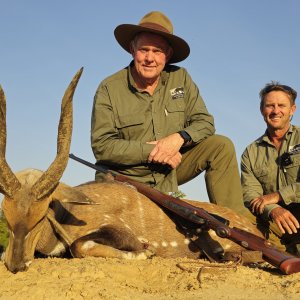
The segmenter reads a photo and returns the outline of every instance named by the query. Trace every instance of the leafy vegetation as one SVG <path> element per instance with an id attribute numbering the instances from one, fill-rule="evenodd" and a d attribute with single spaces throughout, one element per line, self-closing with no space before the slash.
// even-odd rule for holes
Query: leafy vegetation
<path id="1" fill-rule="evenodd" d="M 0 251 L 1 253 L 3 249 L 5 249 L 8 243 L 8 238 L 9 236 L 6 221 L 4 216 L 1 210 L 0 211 Z"/>
<path id="2" fill-rule="evenodd" d="M 179 190 L 175 192 L 170 193 L 172 194 L 170 195 L 176 198 L 185 198 L 186 196 L 187 195 L 183 192 Z"/>

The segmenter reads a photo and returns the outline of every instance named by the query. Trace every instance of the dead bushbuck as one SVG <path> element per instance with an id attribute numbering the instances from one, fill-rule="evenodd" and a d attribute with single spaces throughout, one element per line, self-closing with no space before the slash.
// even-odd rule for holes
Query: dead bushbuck
<path id="1" fill-rule="evenodd" d="M 26 270 L 37 252 L 47 256 L 62 256 L 67 250 L 75 257 L 84 257 L 88 256 L 143 259 L 156 255 L 163 257 L 180 257 L 197 258 L 211 245 L 213 249 L 236 250 L 240 247 L 229 240 L 218 238 L 213 231 L 203 231 L 198 228 L 191 228 L 174 221 L 174 217 L 168 214 L 157 205 L 128 185 L 115 182 L 109 182 L 103 183 L 91 182 L 75 187 L 71 187 L 59 182 L 67 165 L 71 141 L 73 121 L 72 112 L 72 103 L 73 95 L 82 72 L 82 68 L 77 73 L 68 87 L 62 100 L 57 142 L 57 156 L 45 172 L 30 169 L 14 174 L 5 159 L 6 141 L 6 102 L 4 92 L 0 86 L 0 192 L 4 194 L 2 208 L 8 224 L 9 234 L 9 243 L 3 256 L 4 262 L 9 271 L 14 273 Z M 254 225 L 244 217 L 238 215 L 229 209 L 208 203 L 193 201 L 192 204 L 230 220 L 231 225 L 244 229 L 261 236 Z"/>

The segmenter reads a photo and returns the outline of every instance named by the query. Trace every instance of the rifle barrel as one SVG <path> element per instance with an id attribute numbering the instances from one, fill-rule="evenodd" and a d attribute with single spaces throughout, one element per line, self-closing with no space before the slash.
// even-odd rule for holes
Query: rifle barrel
<path id="1" fill-rule="evenodd" d="M 136 187 L 138 191 L 156 203 L 174 212 L 192 222 L 199 224 L 204 224 L 216 232 L 217 235 L 222 238 L 226 238 L 249 250 L 262 251 L 263 259 L 281 270 L 285 274 L 290 274 L 300 272 L 300 259 L 292 255 L 280 251 L 268 241 L 260 237 L 236 227 L 232 228 L 202 208 L 199 208 L 179 199 L 161 192 L 142 183 L 136 181 L 125 176 L 114 173 L 107 168 L 100 165 L 96 165 L 86 161 L 70 153 L 69 157 L 94 169 L 104 173 L 111 173 L 117 181 L 128 183 Z"/>

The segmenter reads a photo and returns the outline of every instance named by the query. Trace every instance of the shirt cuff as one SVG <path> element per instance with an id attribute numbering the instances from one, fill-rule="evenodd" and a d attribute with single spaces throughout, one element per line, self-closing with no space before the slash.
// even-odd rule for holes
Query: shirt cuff
<path id="1" fill-rule="evenodd" d="M 141 163 L 147 163 L 148 161 L 148 159 L 149 155 L 155 146 L 156 145 L 150 144 L 146 144 L 146 143 L 141 145 L 142 147 L 142 156 L 141 160 L 142 159 Z"/>
<path id="2" fill-rule="evenodd" d="M 270 215 L 271 211 L 275 208 L 280 207 L 280 205 L 276 204 L 269 204 L 265 206 L 262 216 L 264 220 L 270 220 Z"/>

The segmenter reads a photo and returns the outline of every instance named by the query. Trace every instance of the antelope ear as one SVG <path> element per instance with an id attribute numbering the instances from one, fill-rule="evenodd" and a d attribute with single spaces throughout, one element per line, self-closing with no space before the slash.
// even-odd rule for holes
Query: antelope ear
<path id="1" fill-rule="evenodd" d="M 84 205 L 85 204 L 95 204 L 95 202 L 89 198 L 83 193 L 79 191 L 74 188 L 63 183 L 59 183 L 52 195 L 52 200 L 56 200 L 60 201 L 64 203 L 80 204 Z"/>

